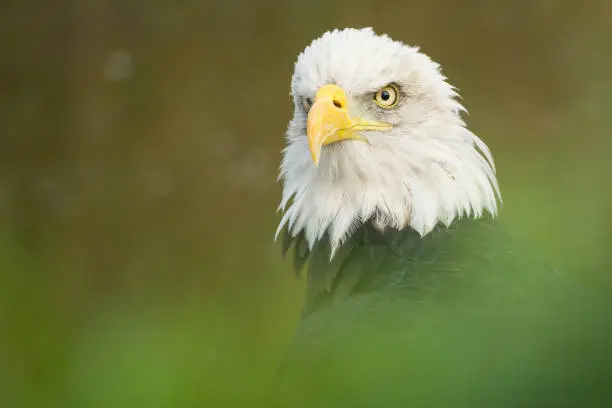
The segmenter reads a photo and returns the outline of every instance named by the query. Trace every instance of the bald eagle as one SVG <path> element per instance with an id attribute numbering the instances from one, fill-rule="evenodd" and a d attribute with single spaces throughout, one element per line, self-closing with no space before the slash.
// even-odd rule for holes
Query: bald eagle
<path id="1" fill-rule="evenodd" d="M 458 94 L 441 73 L 440 66 L 415 47 L 410 47 L 368 28 L 330 31 L 312 42 L 297 58 L 291 88 L 295 110 L 288 127 L 280 172 L 283 188 L 280 209 L 284 212 L 276 233 L 284 235 L 284 251 L 295 247 L 296 271 L 310 258 L 309 283 L 306 314 L 323 300 L 347 294 L 366 284 L 365 280 L 382 278 L 380 266 L 397 256 L 405 263 L 405 279 L 414 274 L 414 261 L 422 258 L 428 249 L 444 249 L 438 241 L 466 235 L 463 230 L 490 230 L 501 198 L 492 156 L 486 144 L 466 127 L 460 115 L 464 108 L 457 100 Z M 344 263 L 359 263 L 360 276 L 345 277 Z M 365 256 L 358 248 L 366 247 L 370 256 Z M 380 247 L 386 253 L 376 254 L 372 250 Z"/>
<path id="2" fill-rule="evenodd" d="M 275 236 L 282 237 L 284 254 L 292 252 L 297 273 L 306 267 L 307 291 L 300 326 L 283 367 L 310 367 L 311 377 L 325 384 L 324 375 L 343 366 L 342 378 L 366 366 L 365 383 L 357 382 L 363 406 L 378 406 L 377 392 L 393 393 L 427 377 L 418 364 L 427 364 L 430 371 L 444 355 L 443 377 L 454 373 L 459 381 L 466 362 L 486 368 L 483 372 L 496 373 L 506 381 L 518 378 L 545 341 L 543 335 L 572 314 L 566 309 L 572 288 L 561 273 L 540 261 L 526 246 L 510 237 L 496 221 L 501 198 L 492 154 L 484 141 L 467 128 L 456 89 L 447 82 L 438 65 L 416 47 L 408 46 L 385 35 L 377 35 L 371 28 L 329 31 L 313 41 L 297 58 L 290 88 L 295 110 L 287 129 L 279 177 L 283 185 L 280 209 L 283 214 Z M 392 390 L 384 389 L 382 378 L 394 378 Z M 356 362 L 354 356 L 369 356 L 368 364 Z M 470 406 L 482 406 L 477 398 Z M 363 402 L 372 397 L 372 405 Z"/>

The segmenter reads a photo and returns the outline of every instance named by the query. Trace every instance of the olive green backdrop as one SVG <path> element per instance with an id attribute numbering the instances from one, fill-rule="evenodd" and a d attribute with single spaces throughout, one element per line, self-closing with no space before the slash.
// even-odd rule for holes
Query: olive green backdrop
<path id="1" fill-rule="evenodd" d="M 259 393 L 259 380 L 274 372 L 295 327 L 302 299 L 303 280 L 296 280 L 273 242 L 280 191 L 276 178 L 285 127 L 292 113 L 289 85 L 295 56 L 315 37 L 332 28 L 369 26 L 421 49 L 442 64 L 445 75 L 457 86 L 469 111 L 468 126 L 488 143 L 495 157 L 504 200 L 503 221 L 514 234 L 530 242 L 547 259 L 570 270 L 587 283 L 612 290 L 612 183 L 612 62 L 610 21 L 612 1 L 571 1 L 463 0 L 379 1 L 113 0 L 3 1 L 0 12 L 0 403 L 4 407 L 36 406 L 93 407 L 248 406 L 249 393 Z"/>

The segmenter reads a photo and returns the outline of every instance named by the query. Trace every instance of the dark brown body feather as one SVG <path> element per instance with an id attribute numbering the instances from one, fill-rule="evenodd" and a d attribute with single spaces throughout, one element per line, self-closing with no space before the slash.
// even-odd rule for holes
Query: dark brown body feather
<path id="1" fill-rule="evenodd" d="M 344 407 L 363 406 L 426 406 L 421 397 L 442 406 L 457 407 L 544 406 L 551 401 L 555 407 L 560 399 L 533 388 L 529 376 L 545 376 L 563 367 L 571 375 L 573 356 L 599 343 L 600 338 L 592 332 L 611 325 L 610 314 L 595 297 L 567 276 L 542 262 L 529 248 L 510 237 L 496 221 L 485 219 L 461 219 L 447 228 L 441 225 L 424 237 L 410 229 L 381 233 L 367 223 L 357 230 L 330 261 L 328 241 L 324 239 L 309 251 L 303 237 L 286 241 L 284 252 L 294 251 L 296 272 L 305 269 L 307 280 L 307 294 L 301 321 L 279 375 L 291 384 L 291 396 L 298 396 L 303 405 Z M 576 380 L 569 378 L 550 383 L 561 389 Z M 594 362 L 585 354 L 579 364 L 583 368 Z M 515 386 L 527 391 L 517 401 Z M 612 372 L 612 361 L 607 368 Z"/>
<path id="2" fill-rule="evenodd" d="M 540 261 L 523 245 L 510 238 L 496 220 L 484 219 L 460 219 L 448 227 L 440 225 L 423 238 L 411 228 L 381 232 L 367 222 L 353 233 L 330 262 L 329 242 L 326 237 L 316 243 L 310 252 L 302 233 L 293 239 L 285 231 L 283 253 L 293 252 L 294 266 L 297 276 L 305 267 L 307 278 L 307 296 L 303 316 L 349 297 L 381 292 L 388 296 L 405 296 L 419 298 L 425 294 L 418 291 L 435 292 L 451 289 L 456 290 L 458 281 L 464 281 L 473 273 L 487 273 L 493 275 L 503 275 L 510 279 L 529 274 L 557 274 L 557 272 Z"/>

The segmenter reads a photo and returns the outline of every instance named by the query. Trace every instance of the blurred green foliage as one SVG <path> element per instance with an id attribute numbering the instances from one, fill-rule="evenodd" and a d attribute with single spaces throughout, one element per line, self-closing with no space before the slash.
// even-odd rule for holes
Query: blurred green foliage
<path id="1" fill-rule="evenodd" d="M 194 1 L 76 1 L 56 3 L 12 0 L 0 4 L 1 49 L 0 140 L 0 405 L 4 407 L 192 407 L 270 406 L 265 398 L 283 392 L 272 381 L 298 320 L 304 282 L 296 280 L 272 241 L 279 193 L 276 175 L 285 127 L 292 110 L 288 93 L 293 61 L 311 39 L 332 27 L 369 26 L 420 48 L 441 64 L 469 110 L 468 125 L 490 145 L 496 159 L 504 201 L 503 222 L 546 258 L 570 271 L 587 284 L 612 290 L 610 243 L 612 239 L 610 174 L 612 86 L 609 19 L 612 7 L 610 1 L 386 1 Z M 430 364 L 431 373 L 457 369 L 453 349 L 441 353 L 423 352 L 421 362 Z M 544 374 L 530 379 L 518 378 L 498 395 L 514 395 L 554 380 Z M 404 344 L 408 358 L 433 339 L 424 328 Z M 476 384 L 473 392 L 492 392 L 504 384 L 483 381 L 478 368 L 464 375 Z M 295 400 L 304 402 L 317 379 L 306 379 L 285 391 Z M 567 321 L 569 332 L 588 333 L 587 319 L 575 316 Z M 336 373 L 337 387 L 351 386 L 350 373 Z M 586 356 L 580 369 L 597 376 L 597 366 Z M 428 385 L 453 380 L 427 376 Z M 427 314 L 414 324 L 427 326 Z"/>

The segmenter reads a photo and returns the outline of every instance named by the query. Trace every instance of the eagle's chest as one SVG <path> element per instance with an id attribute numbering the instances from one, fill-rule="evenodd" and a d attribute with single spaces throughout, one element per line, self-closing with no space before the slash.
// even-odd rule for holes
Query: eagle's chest
<path id="1" fill-rule="evenodd" d="M 479 221 L 469 220 L 477 225 L 467 227 L 460 222 L 450 228 L 440 227 L 424 237 L 410 229 L 382 233 L 367 225 L 359 229 L 343 246 L 330 261 L 328 245 L 322 240 L 309 254 L 307 297 L 304 313 L 308 314 L 314 310 L 361 295 L 384 294 L 385 297 L 402 296 L 428 296 L 433 293 L 446 293 L 464 278 L 466 271 L 474 270 L 474 265 L 487 257 L 479 256 L 473 247 L 476 242 L 483 241 L 482 246 L 486 246 L 487 234 L 478 234 L 475 228 L 479 225 Z"/>

